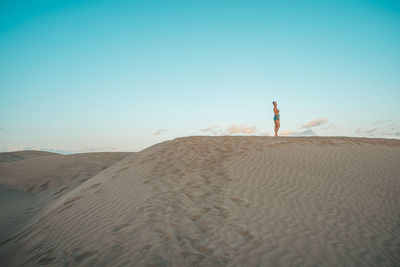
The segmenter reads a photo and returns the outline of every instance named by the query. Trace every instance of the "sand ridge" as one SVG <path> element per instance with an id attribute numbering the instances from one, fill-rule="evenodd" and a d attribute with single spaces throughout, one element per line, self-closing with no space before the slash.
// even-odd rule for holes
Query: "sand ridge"
<path id="1" fill-rule="evenodd" d="M 324 138 L 320 137 L 294 138 L 250 137 L 237 136 L 206 137 L 197 136 L 167 141 L 126 157 L 56 200 L 37 221 L 16 236 L 10 243 L 18 247 L 16 253 L 21 256 L 10 261 L 14 264 L 63 266 L 72 264 L 86 266 L 312 266 L 334 266 L 369 265 L 390 266 L 400 262 L 400 231 L 398 227 L 400 215 L 400 141 L 396 140 L 356 138 Z"/>
<path id="2" fill-rule="evenodd" d="M 27 150 L 23 150 L 25 151 L 5 152 L 1 152 L 0 155 L 0 164 L 4 163 L 9 162 L 17 161 L 31 158 L 49 156 L 54 156 L 59 155 L 61 154 L 50 152 L 45 151 Z"/>
<path id="3" fill-rule="evenodd" d="M 0 157 L 4 159 L 12 159 L 8 162 L 3 162 L 0 166 L 0 244 L 7 241 L 11 237 L 31 219 L 36 219 L 40 217 L 44 208 L 55 200 L 115 163 L 131 153 L 117 152 L 86 153 L 67 155 L 63 155 L 38 151 L 19 151 L 21 152 L 2 153 Z M 4 247 L 0 247 L 0 259 L 5 249 Z"/>
<path id="4" fill-rule="evenodd" d="M 42 191 L 54 187 L 67 186 L 72 182 L 83 182 L 103 170 L 130 154 L 125 152 L 98 152 L 96 153 L 83 153 L 67 155 L 63 155 L 57 154 L 45 157 L 41 156 L 37 157 L 31 157 L 21 160 L 9 162 L 0 166 L 0 183 L 15 187 L 25 191 Z"/>

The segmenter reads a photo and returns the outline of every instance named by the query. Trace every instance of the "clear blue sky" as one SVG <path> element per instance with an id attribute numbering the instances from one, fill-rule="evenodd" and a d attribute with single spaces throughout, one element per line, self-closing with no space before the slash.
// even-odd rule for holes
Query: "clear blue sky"
<path id="1" fill-rule="evenodd" d="M 273 120 L 272 101 L 276 100 L 281 111 L 281 133 L 288 135 L 359 136 L 400 138 L 400 1 L 394 1 L 186 1 L 149 0 L 137 1 L 1 1 L 0 3 L 0 151 L 31 148 L 62 151 L 121 150 L 137 151 L 155 143 L 181 136 L 205 134 L 210 135 L 233 134 L 273 135 Z"/>

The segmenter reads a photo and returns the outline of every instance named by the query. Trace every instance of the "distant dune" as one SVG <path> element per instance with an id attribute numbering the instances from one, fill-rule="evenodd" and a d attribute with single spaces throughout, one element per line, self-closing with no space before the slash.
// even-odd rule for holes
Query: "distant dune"
<path id="1" fill-rule="evenodd" d="M 128 155 L 132 153 L 113 152 L 95 153 L 87 153 L 67 155 L 63 155 L 39 151 L 18 151 L 20 152 L 0 153 L 0 158 L 9 162 L 0 163 L 0 243 L 10 237 L 34 215 L 39 216 L 42 209 L 45 205 L 78 186 L 84 182 Z"/>
<path id="2" fill-rule="evenodd" d="M 38 157 L 49 156 L 59 155 L 60 154 L 50 152 L 42 151 L 28 150 L 24 150 L 26 151 L 5 152 L 0 152 L 0 163 L 16 161 L 25 159 Z"/>
<path id="3" fill-rule="evenodd" d="M 21 231 L 0 245 L 0 260 L 9 266 L 213 266 L 396 266 L 400 261 L 400 140 L 333 137 L 265 137 L 223 136 L 219 137 L 193 136 L 164 142 L 127 156 L 113 164 L 99 164 L 96 168 L 98 174 L 53 200 Z M 82 159 L 63 165 L 69 158 L 58 158 L 52 157 L 24 160 L 0 169 L 1 182 L 35 192 L 52 187 L 51 176 L 63 182 L 89 176 L 78 166 Z M 36 175 L 23 175 L 28 170 Z M 12 177 L 23 177 L 14 182 Z"/>
<path id="4" fill-rule="evenodd" d="M 130 154 L 125 152 L 98 152 L 96 153 L 83 153 L 67 155 L 54 154 L 49 157 L 35 157 L 31 156 L 24 160 L 15 161 L 0 165 L 0 183 L 17 187 L 25 191 L 44 191 L 48 188 L 62 187 L 69 186 L 71 184 L 81 183 Z"/>

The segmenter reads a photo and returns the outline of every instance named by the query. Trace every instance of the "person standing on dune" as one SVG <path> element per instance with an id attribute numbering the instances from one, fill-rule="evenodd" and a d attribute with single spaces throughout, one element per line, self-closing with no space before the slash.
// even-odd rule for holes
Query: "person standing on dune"
<path id="1" fill-rule="evenodd" d="M 275 137 L 278 136 L 278 131 L 280 127 L 280 120 L 279 109 L 277 107 L 277 102 L 275 101 L 273 101 L 274 109 L 273 108 L 274 112 L 275 115 L 274 116 L 275 132 Z"/>

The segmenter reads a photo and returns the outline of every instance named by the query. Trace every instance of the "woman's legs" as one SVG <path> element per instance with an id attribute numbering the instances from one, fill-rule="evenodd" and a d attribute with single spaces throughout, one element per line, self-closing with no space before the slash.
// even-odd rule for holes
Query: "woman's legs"
<path id="1" fill-rule="evenodd" d="M 278 136 L 278 131 L 280 127 L 280 121 L 279 120 L 275 120 L 275 136 Z"/>

